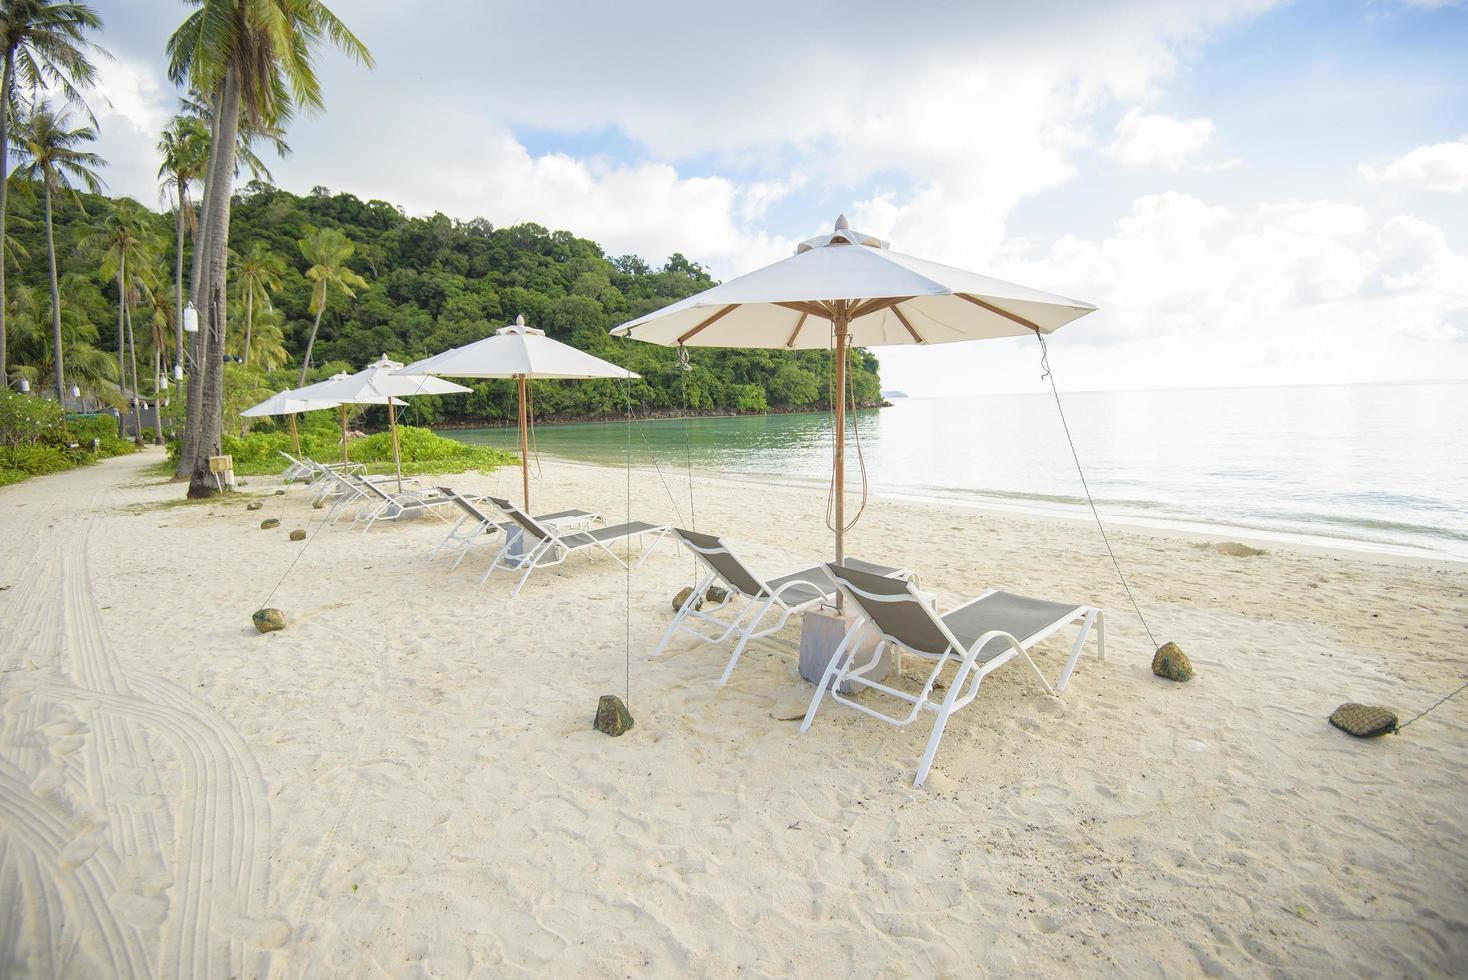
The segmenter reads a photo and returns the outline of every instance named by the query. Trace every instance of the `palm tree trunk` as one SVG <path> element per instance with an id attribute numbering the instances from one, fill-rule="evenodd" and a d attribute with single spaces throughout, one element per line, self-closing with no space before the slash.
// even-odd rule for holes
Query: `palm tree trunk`
<path id="1" fill-rule="evenodd" d="M 183 362 L 184 348 L 183 315 L 183 257 L 184 235 L 187 201 L 186 187 L 181 185 L 178 189 L 178 206 L 176 216 L 175 307 L 175 364 L 181 368 Z"/>
<path id="2" fill-rule="evenodd" d="M 161 421 L 162 399 L 161 395 L 164 358 L 164 342 L 162 330 L 155 326 L 153 330 L 154 346 L 153 384 L 154 390 L 155 445 L 162 445 L 164 440 Z"/>
<path id="3" fill-rule="evenodd" d="M 125 390 L 127 374 L 124 362 L 126 347 L 125 341 L 126 271 L 126 257 L 124 251 L 119 256 L 119 265 L 117 275 L 118 304 L 117 337 L 117 359 L 119 394 Z M 125 425 L 119 422 L 119 437 L 126 437 Z"/>
<path id="4" fill-rule="evenodd" d="M 202 422 L 203 386 L 208 347 L 207 329 L 200 329 L 189 342 L 193 351 L 189 366 L 185 422 L 175 474 L 176 478 L 189 477 L 194 471 Z M 191 299 L 196 309 L 200 307 L 206 286 L 203 280 L 205 273 L 204 259 L 212 231 L 208 224 L 216 185 L 215 174 L 221 149 L 219 135 L 222 93 L 214 98 L 215 110 L 211 124 L 209 160 L 194 238 L 191 286 Z M 183 309 L 177 313 L 182 323 Z"/>
<path id="5" fill-rule="evenodd" d="M 312 329 L 308 339 L 308 344 L 303 357 L 298 387 L 305 385 L 305 378 L 309 367 L 312 350 L 317 334 L 325 305 L 325 293 L 323 292 L 316 314 Z"/>
<path id="6" fill-rule="evenodd" d="M 246 331 L 244 339 L 243 356 L 242 363 L 247 366 L 249 362 L 252 327 L 253 293 L 252 284 L 247 284 L 246 297 Z"/>
<path id="7" fill-rule="evenodd" d="M 217 155 L 209 180 L 212 196 L 205 214 L 207 258 L 203 280 L 207 291 L 200 297 L 204 302 L 203 316 L 209 336 L 207 349 L 199 434 L 188 492 L 190 498 L 209 497 L 218 492 L 208 466 L 208 457 L 219 454 L 222 436 L 223 364 L 227 323 L 227 260 L 230 211 L 237 144 L 241 93 L 237 74 L 232 71 L 226 75 L 218 112 Z"/>
<path id="8" fill-rule="evenodd" d="M 59 290 L 52 219 L 52 195 L 48 175 L 42 175 L 45 186 L 45 218 L 49 267 L 49 281 L 51 297 L 56 395 L 58 402 L 62 407 L 64 419 L 65 405 L 64 371 L 62 343 Z"/>
<path id="9" fill-rule="evenodd" d="M 126 314 L 128 346 L 130 353 L 132 380 L 132 404 L 134 419 L 134 427 L 133 434 L 135 439 L 141 440 L 141 420 L 139 402 L 139 395 L 140 387 L 137 369 L 136 347 L 130 308 L 129 306 Z"/>
<path id="10" fill-rule="evenodd" d="M 8 202 L 8 153 L 9 111 L 13 81 L 13 49 L 7 48 L 4 59 L 3 78 L 0 82 L 0 388 L 9 389 L 7 350 L 5 263 L 4 247 L 5 243 L 6 214 Z"/>

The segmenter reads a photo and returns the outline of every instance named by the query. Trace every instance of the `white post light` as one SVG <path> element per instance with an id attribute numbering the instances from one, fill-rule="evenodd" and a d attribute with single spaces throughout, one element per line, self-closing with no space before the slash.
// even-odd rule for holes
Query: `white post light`
<path id="1" fill-rule="evenodd" d="M 183 369 L 181 364 L 176 364 L 173 368 L 173 377 L 175 381 L 183 381 Z"/>
<path id="2" fill-rule="evenodd" d="M 190 301 L 186 306 L 183 312 L 183 319 L 184 331 L 188 333 L 198 333 L 198 312 Z"/>
<path id="3" fill-rule="evenodd" d="M 79 398 L 81 393 L 79 388 L 76 384 L 70 387 L 70 394 L 75 398 Z"/>
<path id="4" fill-rule="evenodd" d="M 22 377 L 19 382 L 19 391 L 23 394 L 29 393 L 30 389 L 30 384 L 28 380 Z"/>

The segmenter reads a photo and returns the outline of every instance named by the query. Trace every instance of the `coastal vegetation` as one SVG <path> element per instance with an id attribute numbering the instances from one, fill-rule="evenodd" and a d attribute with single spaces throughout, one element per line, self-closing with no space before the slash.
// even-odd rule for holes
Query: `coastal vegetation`
<path id="1" fill-rule="evenodd" d="M 62 410 L 56 402 L 9 391 L 0 391 L 0 487 L 31 477 L 62 471 L 110 457 L 136 451 L 134 443 L 119 437 L 116 422 L 111 415 L 70 416 L 64 420 Z"/>

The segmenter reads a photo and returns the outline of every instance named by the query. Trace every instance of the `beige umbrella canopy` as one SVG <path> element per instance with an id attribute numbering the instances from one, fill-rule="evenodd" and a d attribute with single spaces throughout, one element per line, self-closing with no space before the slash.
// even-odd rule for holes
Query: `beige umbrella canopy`
<path id="1" fill-rule="evenodd" d="M 835 558 L 839 564 L 844 556 L 844 463 L 846 420 L 846 353 L 850 346 L 927 345 L 1051 332 L 1096 309 L 1089 304 L 889 250 L 887 242 L 852 230 L 843 215 L 831 233 L 803 241 L 793 256 L 719 285 L 613 329 L 612 334 L 667 346 L 799 349 L 834 349 L 837 398 L 834 408 Z"/>
<path id="2" fill-rule="evenodd" d="M 526 396 L 528 381 L 535 378 L 550 379 L 636 378 L 638 374 L 545 336 L 544 331 L 528 327 L 522 314 L 513 323 L 480 340 L 413 363 L 399 370 L 398 375 L 435 375 L 472 378 L 509 378 L 518 380 L 518 413 L 524 507 L 529 512 L 529 492 Z"/>
<path id="3" fill-rule="evenodd" d="M 418 395 L 467 393 L 470 389 L 438 378 L 415 372 L 404 372 L 402 363 L 390 360 L 385 355 L 362 371 L 349 375 L 339 374 L 322 382 L 297 390 L 296 394 L 340 403 L 343 432 L 343 461 L 346 462 L 345 404 L 386 404 L 388 409 L 393 454 L 398 490 L 402 489 L 401 461 L 397 430 L 395 408 L 402 403 L 401 399 Z"/>
<path id="4" fill-rule="evenodd" d="M 298 413 L 337 407 L 337 402 L 298 397 L 296 390 L 286 390 L 272 396 L 264 401 L 241 412 L 241 417 L 258 417 L 284 415 L 288 417 L 295 453 L 299 457 L 301 453 L 300 441 L 294 416 Z"/>

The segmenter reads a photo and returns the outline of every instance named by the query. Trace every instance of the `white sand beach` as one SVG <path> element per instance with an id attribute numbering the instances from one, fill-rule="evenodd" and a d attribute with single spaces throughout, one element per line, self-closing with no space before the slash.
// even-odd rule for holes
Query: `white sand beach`
<path id="1" fill-rule="evenodd" d="M 608 560 L 575 559 L 536 574 L 516 600 L 504 575 L 475 585 L 492 549 L 483 546 L 456 571 L 426 559 L 446 528 L 434 519 L 377 526 L 365 535 L 321 524 L 306 489 L 256 477 L 232 499 L 175 507 L 183 488 L 148 473 L 156 450 L 0 490 L 0 975 L 197 977 L 603 975 L 1442 976 L 1468 973 L 1468 704 L 1460 695 L 1393 737 L 1358 741 L 1328 726 L 1325 716 L 1346 700 L 1389 705 L 1409 718 L 1464 681 L 1468 567 L 1267 546 L 1259 555 L 1162 532 L 1113 527 L 1111 539 L 1158 639 L 1177 641 L 1195 663 L 1197 679 L 1181 686 L 1150 674 L 1151 644 L 1128 605 L 1094 526 L 879 498 L 848 538 L 851 554 L 916 568 L 944 607 L 990 586 L 1107 609 L 1107 660 L 1088 650 L 1062 699 L 1048 697 L 1018 663 L 998 671 L 950 725 L 926 785 L 911 786 L 929 720 L 900 730 L 828 704 L 802 737 L 798 720 L 810 695 L 787 643 L 752 647 L 725 688 L 717 684 L 728 650 L 677 643 L 662 659 L 651 656 L 692 563 L 667 541 L 630 578 Z M 699 476 L 694 482 L 696 527 L 727 536 L 758 569 L 778 574 L 828 555 L 822 492 Z M 535 511 L 587 506 L 634 519 L 688 520 L 686 476 L 659 474 L 548 462 L 534 483 Z M 591 729 L 597 696 L 625 691 L 637 726 L 616 740 Z M 519 470 L 446 479 L 465 491 L 518 493 Z M 258 636 L 249 617 L 272 593 L 290 628 Z M 1039 665 L 1053 677 L 1068 651 L 1069 631 L 1042 645 Z"/>

